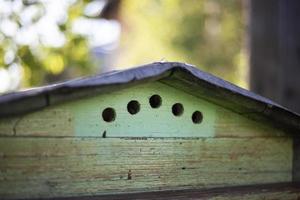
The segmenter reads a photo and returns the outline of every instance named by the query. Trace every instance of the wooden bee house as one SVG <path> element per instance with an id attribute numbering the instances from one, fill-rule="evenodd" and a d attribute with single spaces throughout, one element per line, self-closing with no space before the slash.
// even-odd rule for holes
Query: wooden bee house
<path id="1" fill-rule="evenodd" d="M 108 73 L 0 96 L 0 199 L 171 199 L 300 199 L 300 185 L 296 182 L 300 181 L 300 116 L 267 99 L 238 87 L 186 64 L 165 62 L 151 64 L 132 69 Z"/>

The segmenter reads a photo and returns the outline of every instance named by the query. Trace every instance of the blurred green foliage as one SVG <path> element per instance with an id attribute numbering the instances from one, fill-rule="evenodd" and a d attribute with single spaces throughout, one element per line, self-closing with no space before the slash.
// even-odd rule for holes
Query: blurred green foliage
<path id="1" fill-rule="evenodd" d="M 124 31 L 122 42 L 122 53 L 119 61 L 119 65 L 134 65 L 146 62 L 152 62 L 155 60 L 180 61 L 199 66 L 204 70 L 214 74 L 246 88 L 246 76 L 247 72 L 246 63 L 246 55 L 243 50 L 244 26 L 244 22 L 242 10 L 242 2 L 238 0 L 151 0 L 124 0 L 121 13 L 123 21 Z"/>
<path id="2" fill-rule="evenodd" d="M 246 88 L 246 76 L 247 72 L 246 63 L 246 55 L 243 49 L 244 23 L 241 0 L 236 0 L 122 0 L 119 12 L 119 16 L 122 26 L 122 32 L 121 45 L 117 61 L 114 65 L 119 66 L 131 66 L 161 60 L 186 62 L 200 67 L 205 70 Z M 23 87 L 34 86 L 45 84 L 56 76 L 60 77 L 54 81 L 69 78 L 61 75 L 68 73 L 72 76 L 80 76 L 88 74 L 95 70 L 87 39 L 72 32 L 72 24 L 78 17 L 82 16 L 85 5 L 91 1 L 75 0 L 68 6 L 66 19 L 56 23 L 59 30 L 66 39 L 62 46 L 55 47 L 43 44 L 43 38 L 39 38 L 32 44 L 22 44 L 18 43 L 15 36 L 0 30 L 0 67 L 7 68 L 13 64 L 22 65 L 23 75 Z M 8 21 L 16 26 L 18 31 L 26 30 L 40 21 L 45 15 L 45 1 L 31 1 L 19 1 L 22 5 L 15 11 L 7 12 L 0 9 L 0 20 Z M 25 24 L 22 20 L 22 13 L 29 9 L 36 11 Z M 9 52 L 13 52 L 13 59 L 7 59 Z"/>
<path id="3" fill-rule="evenodd" d="M 78 76 L 83 75 L 91 71 L 92 62 L 90 56 L 87 40 L 82 36 L 74 34 L 71 30 L 72 22 L 77 18 L 83 15 L 83 11 L 84 5 L 88 2 L 79 0 L 72 3 L 68 6 L 66 19 L 56 23 L 56 26 L 63 35 L 65 39 L 63 45 L 58 47 L 44 44 L 40 35 L 36 42 L 29 44 L 23 44 L 17 41 L 16 33 L 32 28 L 46 15 L 45 1 L 11 1 L 8 7 L 10 11 L 1 10 L 0 15 L 1 21 L 8 21 L 8 26 L 3 29 L 0 33 L 0 67 L 7 68 L 13 64 L 22 65 L 23 77 L 22 87 L 35 86 L 48 83 L 47 77 L 54 77 L 65 72 L 67 66 L 69 71 L 72 71 L 73 76 Z M 9 27 L 15 25 L 17 29 L 14 34 L 8 34 L 5 32 L 5 28 Z M 8 52 L 12 52 L 13 58 L 5 62 L 5 58 Z M 34 14 L 28 14 L 26 23 L 22 18 L 26 12 L 31 12 Z"/>

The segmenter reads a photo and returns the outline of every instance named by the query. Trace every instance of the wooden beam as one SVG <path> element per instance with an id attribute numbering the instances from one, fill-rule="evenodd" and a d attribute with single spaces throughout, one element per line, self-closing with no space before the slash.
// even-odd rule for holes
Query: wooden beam
<path id="1" fill-rule="evenodd" d="M 130 199 L 147 200 L 170 200 L 168 199 L 177 200 L 198 200 L 203 199 L 210 200 L 214 199 L 223 200 L 243 200 L 253 199 L 260 200 L 258 199 L 269 200 L 298 200 L 300 197 L 300 183 L 280 183 L 278 184 L 255 185 L 245 186 L 230 187 L 222 188 L 206 189 L 198 190 L 200 189 L 180 190 L 159 191 L 151 192 L 132 193 L 111 195 L 93 196 L 73 197 L 63 198 L 59 198 L 43 199 L 46 200 L 126 200 Z"/>

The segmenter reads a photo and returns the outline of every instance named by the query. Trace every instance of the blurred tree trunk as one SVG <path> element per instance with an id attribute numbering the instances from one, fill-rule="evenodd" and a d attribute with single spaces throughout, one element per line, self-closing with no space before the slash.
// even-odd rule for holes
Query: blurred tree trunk
<path id="1" fill-rule="evenodd" d="M 267 97 L 295 111 L 300 113 L 300 1 L 296 0 L 251 0 L 249 7 L 249 36 L 250 58 L 250 87 L 252 91 Z"/>

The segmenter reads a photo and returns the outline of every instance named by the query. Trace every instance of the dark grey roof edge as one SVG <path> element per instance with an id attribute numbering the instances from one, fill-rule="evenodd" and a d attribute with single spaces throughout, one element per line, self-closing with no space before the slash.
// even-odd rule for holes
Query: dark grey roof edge
<path id="1" fill-rule="evenodd" d="M 223 90 L 226 92 L 247 98 L 249 100 L 264 104 L 268 108 L 267 112 L 268 117 L 272 116 L 276 121 L 282 121 L 289 126 L 289 119 L 293 118 L 293 122 L 290 126 L 296 126 L 297 129 L 300 129 L 300 115 L 266 98 L 239 87 L 219 78 L 198 69 L 191 65 L 177 62 L 156 62 L 154 63 L 148 64 L 125 70 L 111 72 L 88 77 L 81 78 L 32 89 L 7 94 L 0 96 L 0 107 L 2 105 L 9 106 L 10 102 L 14 102 L 33 97 L 41 96 L 45 95 L 45 99 L 48 93 L 58 92 L 64 89 L 75 89 L 95 87 L 110 85 L 123 84 L 146 79 L 151 78 L 159 77 L 167 73 L 171 73 L 178 70 L 189 74 L 198 79 Z M 277 114 L 289 116 L 287 118 L 281 120 L 281 117 L 276 116 Z M 1 115 L 1 109 L 0 111 L 0 117 Z"/>

